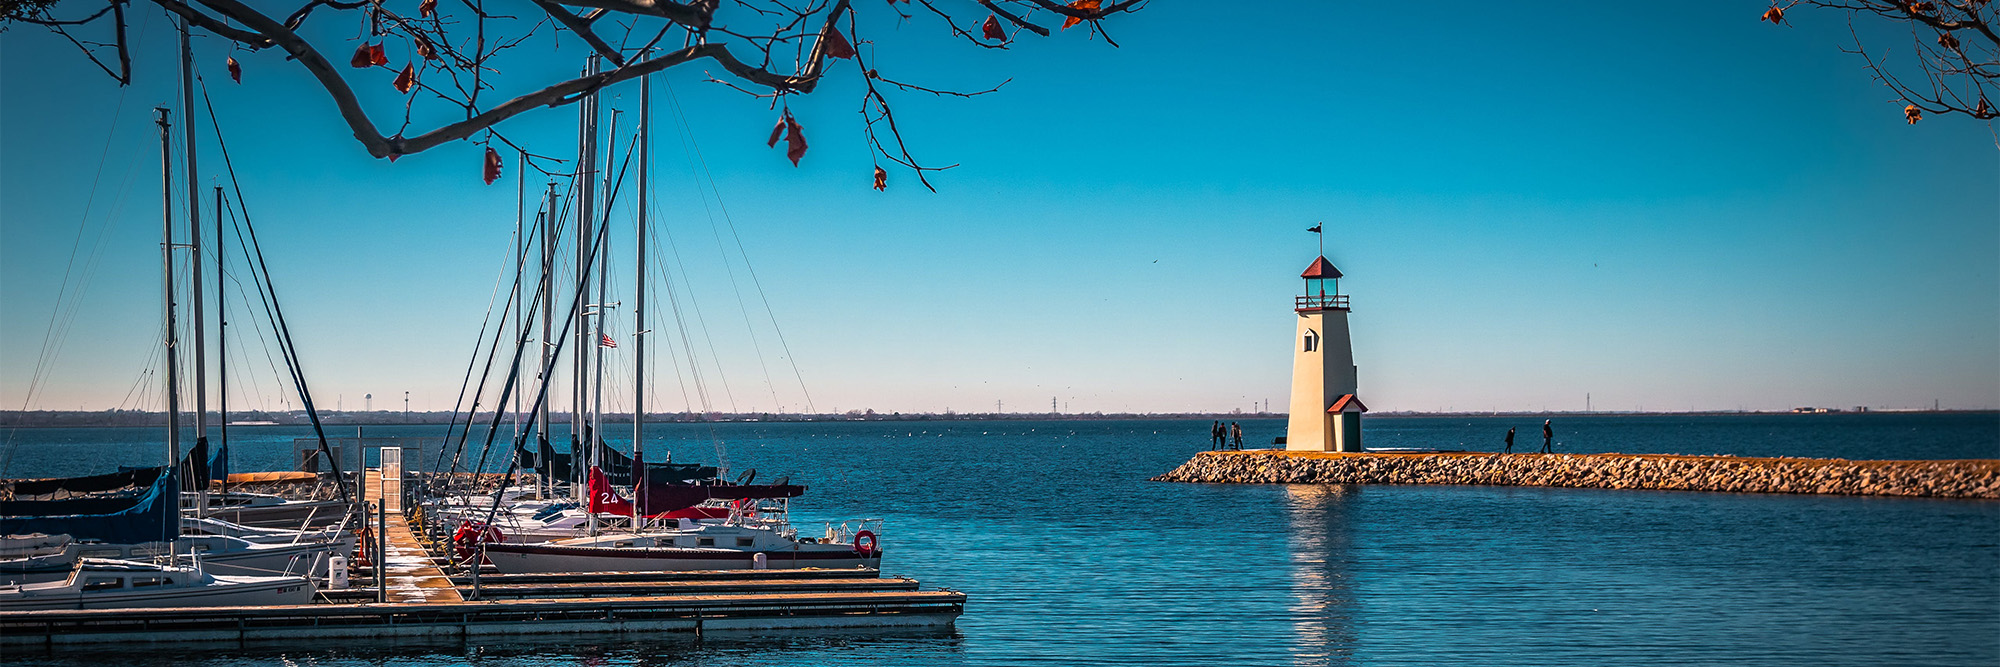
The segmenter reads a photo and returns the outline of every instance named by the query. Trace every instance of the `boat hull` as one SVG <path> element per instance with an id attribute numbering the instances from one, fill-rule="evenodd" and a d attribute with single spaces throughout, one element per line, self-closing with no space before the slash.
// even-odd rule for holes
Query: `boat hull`
<path id="1" fill-rule="evenodd" d="M 304 579 L 292 577 L 257 577 L 267 581 L 252 581 L 248 578 L 216 577 L 217 581 L 211 585 L 183 588 L 167 588 L 141 591 L 128 589 L 117 591 L 79 593 L 73 591 L 49 595 L 17 594 L 0 593 L 0 611 L 247 606 L 312 604 L 316 592 Z"/>
<path id="2" fill-rule="evenodd" d="M 804 550 L 760 551 L 716 549 L 579 547 L 544 544 L 518 544 L 501 543 L 487 545 L 486 557 L 500 572 L 508 574 L 614 571 L 670 571 L 756 569 L 755 556 L 762 553 L 766 560 L 764 567 L 770 569 L 820 568 L 834 569 L 880 568 L 881 552 L 866 556 L 851 550 Z"/>

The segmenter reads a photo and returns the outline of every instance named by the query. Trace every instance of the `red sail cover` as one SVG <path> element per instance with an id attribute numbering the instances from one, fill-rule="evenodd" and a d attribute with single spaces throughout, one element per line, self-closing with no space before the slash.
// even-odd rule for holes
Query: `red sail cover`
<path id="1" fill-rule="evenodd" d="M 708 499 L 747 499 L 790 498 L 802 495 L 806 488 L 798 485 L 735 485 L 725 484 L 680 485 L 648 484 L 642 490 L 642 506 L 647 516 L 655 518 L 712 518 L 706 512 L 683 512 Z M 633 502 L 618 495 L 601 469 L 592 466 L 587 481 L 590 496 L 587 508 L 589 512 L 630 517 L 634 511 Z"/>
<path id="2" fill-rule="evenodd" d="M 596 514 L 609 514 L 619 516 L 632 516 L 634 510 L 631 502 L 617 495 L 604 472 L 596 466 L 592 466 L 589 471 L 587 483 L 589 494 L 587 511 Z"/>

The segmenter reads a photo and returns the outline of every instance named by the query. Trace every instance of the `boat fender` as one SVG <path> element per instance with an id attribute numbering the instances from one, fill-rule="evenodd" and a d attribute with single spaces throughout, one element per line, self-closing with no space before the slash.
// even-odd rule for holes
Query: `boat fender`
<path id="1" fill-rule="evenodd" d="M 856 552 L 865 556 L 871 554 L 879 552 L 879 546 L 878 541 L 874 533 L 868 530 L 861 530 L 856 533 L 854 543 L 854 548 Z"/>

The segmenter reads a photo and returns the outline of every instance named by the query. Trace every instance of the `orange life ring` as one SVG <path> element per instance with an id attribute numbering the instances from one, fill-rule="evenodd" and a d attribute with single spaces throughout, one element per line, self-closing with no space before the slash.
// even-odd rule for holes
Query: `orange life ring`
<path id="1" fill-rule="evenodd" d="M 868 530 L 861 530 L 856 533 L 854 541 L 854 548 L 857 553 L 866 557 L 880 552 L 878 540 L 875 534 Z"/>

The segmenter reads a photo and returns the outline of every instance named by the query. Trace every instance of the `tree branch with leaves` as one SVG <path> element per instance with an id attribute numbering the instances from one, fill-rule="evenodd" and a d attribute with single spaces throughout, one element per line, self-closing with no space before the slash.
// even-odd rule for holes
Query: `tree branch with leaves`
<path id="1" fill-rule="evenodd" d="M 864 63 L 855 45 L 868 44 L 855 17 L 862 12 L 891 12 L 896 24 L 935 20 L 956 37 L 985 48 L 1009 49 L 1021 30 L 1048 37 L 1058 22 L 1062 30 L 1087 24 L 1090 37 L 1117 46 L 1103 24 L 1108 18 L 1142 9 L 1147 0 L 1079 0 L 1063 3 L 1044 0 L 891 0 L 859 9 L 849 0 L 518 0 L 506 4 L 517 16 L 489 9 L 485 0 L 310 0 L 282 15 L 244 0 L 149 0 L 188 25 L 248 51 L 277 50 L 306 71 L 325 92 L 354 137 L 371 156 L 393 159 L 457 141 L 498 142 L 526 150 L 500 133 L 497 124 L 531 110 L 568 105 L 617 84 L 678 67 L 708 63 L 710 80 L 770 101 L 784 132 L 796 134 L 794 164 L 804 152 L 803 130 L 785 102 L 789 96 L 812 94 L 825 77 L 848 71 L 861 82 L 864 135 L 876 158 L 876 185 L 883 186 L 882 160 L 904 166 L 929 188 L 926 172 L 949 168 L 924 165 L 907 148 L 884 90 L 971 97 L 993 91 L 962 92 L 901 82 L 882 76 L 876 63 Z M 65 36 L 121 86 L 131 83 L 125 0 L 0 0 L 0 28 L 16 23 L 41 26 Z M 535 85 L 496 104 L 481 98 L 495 88 L 495 58 L 545 30 L 574 37 L 611 66 L 600 72 Z M 377 69 L 395 73 L 391 86 L 404 97 L 400 129 L 387 133 L 359 92 Z M 356 21 L 359 42 L 344 67 L 328 54 L 346 51 L 347 44 L 316 43 L 301 33 L 307 22 Z M 419 98 L 439 101 L 456 110 L 455 120 L 412 134 L 412 112 Z M 101 30 L 110 33 L 96 42 L 75 37 L 77 30 Z M 960 24 L 983 13 L 985 21 L 977 34 Z M 226 65 L 240 84 L 241 67 L 232 54 Z M 560 161 L 531 154 L 531 163 Z M 392 44 L 400 64 L 391 65 Z"/>
<path id="2" fill-rule="evenodd" d="M 1788 25 L 1788 12 L 1800 6 L 1846 13 L 1854 45 L 1842 50 L 1860 55 L 1874 78 L 1896 94 L 1908 123 L 1917 123 L 1926 115 L 1962 114 L 1988 122 L 2000 114 L 1991 99 L 1996 96 L 1996 78 L 2000 78 L 2000 37 L 1995 31 L 1996 10 L 1988 0 L 1932 1 L 1896 0 L 1792 0 L 1771 6 L 1762 17 L 1775 25 Z M 1863 41 L 1855 20 L 1883 20 L 1907 26 L 1911 45 L 1904 55 L 1878 43 L 1872 48 Z"/>

